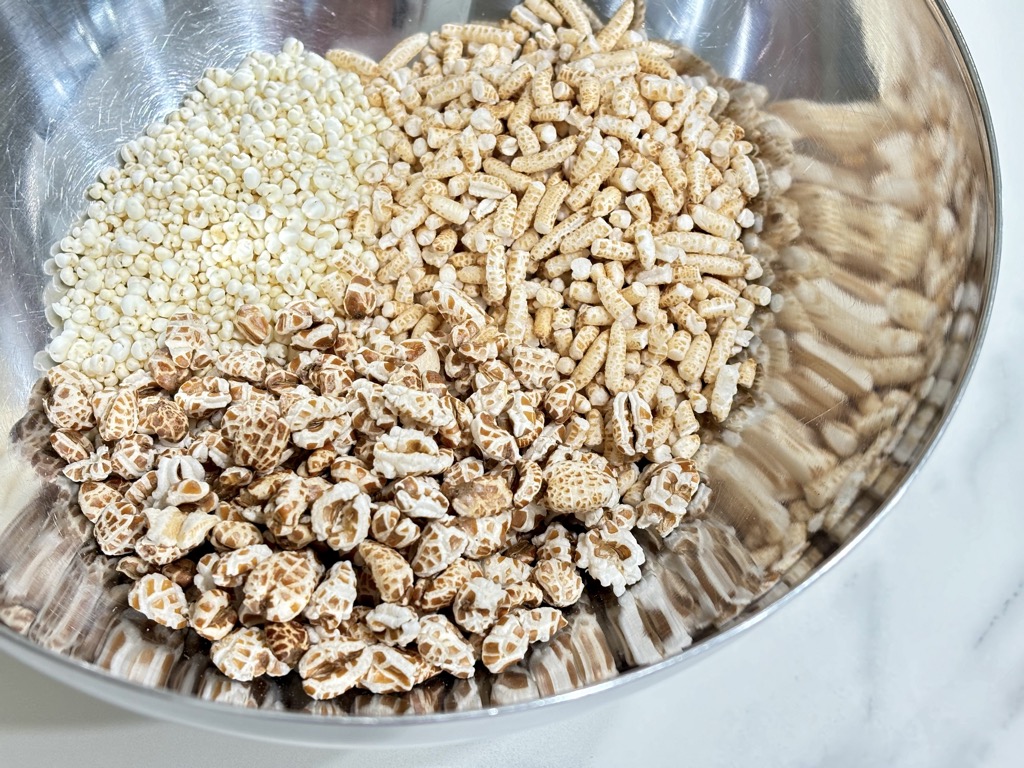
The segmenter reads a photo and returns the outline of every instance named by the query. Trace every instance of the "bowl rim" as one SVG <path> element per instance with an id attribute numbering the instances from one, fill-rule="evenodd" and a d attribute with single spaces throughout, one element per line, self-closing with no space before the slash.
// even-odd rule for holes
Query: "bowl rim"
<path id="1" fill-rule="evenodd" d="M 290 710 L 250 709 L 188 695 L 181 692 L 138 684 L 92 664 L 37 645 L 0 623 L 0 649 L 44 674 L 62 681 L 59 669 L 94 678 L 102 686 L 196 712 L 195 719 L 166 713 L 161 707 L 154 708 L 153 716 L 208 728 L 218 728 L 217 723 L 203 723 L 202 714 L 239 719 L 251 724 L 284 725 L 309 731 L 335 728 L 340 737 L 344 731 L 369 727 L 399 729 L 462 724 L 527 713 L 562 705 L 585 698 L 590 699 L 616 687 L 630 693 L 657 677 L 679 669 L 715 651 L 777 613 L 834 568 L 891 512 L 933 453 L 959 406 L 977 365 L 992 314 L 1001 259 L 1003 219 L 1002 183 L 996 135 L 988 100 L 975 63 L 960 28 L 945 0 L 925 0 L 952 37 L 966 74 L 965 80 L 980 108 L 975 118 L 984 129 L 980 136 L 992 192 L 991 241 L 986 266 L 987 273 L 976 333 L 971 338 L 969 353 L 939 421 L 933 426 L 917 459 L 875 511 L 859 528 L 789 591 L 753 613 L 738 618 L 734 624 L 687 647 L 673 655 L 652 664 L 623 671 L 615 676 L 567 691 L 523 702 L 464 711 L 392 715 L 332 715 Z M 117 706 L 128 707 L 113 696 L 100 697 Z M 68 684 L 90 695 L 99 695 L 68 680 Z M 258 738 L 275 739 L 273 734 L 252 733 Z M 342 742 L 345 737 L 323 741 Z"/>

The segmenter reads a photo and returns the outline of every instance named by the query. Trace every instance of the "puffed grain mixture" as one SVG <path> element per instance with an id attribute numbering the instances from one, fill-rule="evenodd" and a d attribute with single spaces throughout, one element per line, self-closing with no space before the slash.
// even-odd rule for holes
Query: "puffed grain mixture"
<path id="1" fill-rule="evenodd" d="M 749 320 L 772 296 L 740 236 L 762 224 L 749 207 L 765 171 L 739 125 L 721 115 L 730 93 L 672 68 L 675 50 L 635 32 L 632 0 L 599 29 L 575 0 L 529 0 L 498 25 L 463 24 L 409 37 L 378 62 L 349 51 L 329 51 L 325 60 L 289 40 L 280 55 L 254 53 L 233 73 L 213 69 L 179 111 L 124 149 L 125 167 L 105 172 L 88 193 L 93 202 L 53 259 L 55 283 L 47 413 L 55 429 L 51 438 L 102 550 L 131 581 L 130 607 L 173 630 L 188 627 L 210 642 L 211 661 L 235 681 L 297 671 L 309 696 L 325 700 L 357 687 L 378 693 L 405 691 L 441 672 L 469 678 L 479 665 L 501 672 L 559 631 L 590 580 L 619 594 L 640 579 L 645 556 L 635 529 L 666 537 L 679 525 L 701 480 L 693 462 L 704 413 L 721 422 L 756 375 Z"/>

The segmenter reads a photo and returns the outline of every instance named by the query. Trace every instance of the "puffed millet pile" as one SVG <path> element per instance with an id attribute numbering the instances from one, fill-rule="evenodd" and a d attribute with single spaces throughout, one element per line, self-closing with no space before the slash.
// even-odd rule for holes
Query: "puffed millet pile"
<path id="1" fill-rule="evenodd" d="M 211 643 L 211 661 L 236 681 L 297 671 L 312 698 L 332 698 L 356 687 L 378 693 L 404 691 L 444 671 L 458 677 L 474 675 L 477 663 L 496 673 L 524 659 L 532 643 L 546 641 L 567 623 L 563 611 L 579 601 L 587 578 L 619 595 L 640 579 L 645 558 L 638 531 L 666 537 L 681 523 L 701 481 L 692 457 L 699 448 L 703 414 L 725 419 L 740 388 L 750 388 L 758 370 L 747 350 L 755 308 L 771 301 L 771 290 L 757 282 L 762 268 L 743 245 L 743 232 L 761 229 L 749 205 L 758 194 L 765 169 L 740 127 L 722 114 L 731 94 L 671 67 L 676 51 L 632 29 L 634 2 L 627 2 L 598 30 L 576 0 L 529 0 L 498 25 L 444 25 L 438 33 L 413 35 L 377 62 L 350 51 L 328 51 L 327 63 L 287 43 L 285 55 L 348 85 L 337 94 L 374 121 L 350 120 L 387 152 L 348 160 L 360 180 L 339 203 L 339 194 L 319 195 L 323 143 L 352 144 L 346 132 L 300 147 L 290 161 L 300 180 L 275 182 L 262 248 L 285 255 L 306 254 L 293 292 L 259 269 L 221 293 L 232 305 L 211 316 L 208 301 L 176 306 L 137 332 L 152 345 L 136 364 L 104 373 L 88 361 L 109 353 L 75 342 L 86 357 L 70 356 L 47 372 L 51 446 L 67 463 L 63 474 L 80 485 L 79 506 L 92 523 L 99 548 L 133 581 L 129 603 L 146 617 L 176 630 L 190 627 Z M 204 254 L 223 253 L 234 240 L 222 228 L 218 247 L 211 226 L 199 235 Z M 330 225 L 302 211 L 335 200 Z M 208 286 L 212 272 L 200 267 L 188 285 Z M 319 233 L 329 228 L 336 239 L 318 257 Z M 281 68 L 286 79 L 315 76 L 297 66 Z M 239 71 L 255 71 L 262 54 L 254 54 Z M 219 104 L 239 93 L 225 86 Z M 256 274 L 258 295 L 245 291 Z"/>
<path id="2" fill-rule="evenodd" d="M 172 315 L 190 310 L 202 318 L 219 352 L 238 350 L 244 341 L 233 326 L 232 315 L 243 303 L 255 304 L 269 312 L 297 299 L 318 300 L 324 276 L 346 258 L 373 258 L 350 231 L 355 211 L 369 203 L 374 180 L 384 175 L 386 156 L 377 135 L 391 125 L 381 110 L 370 106 L 357 77 L 289 40 L 278 55 L 256 52 L 247 57 L 236 70 L 210 69 L 180 108 L 121 149 L 122 166 L 105 169 L 87 191 L 89 206 L 46 266 L 54 278 L 48 297 L 48 315 L 54 330 L 45 362 L 69 362 L 98 383 L 110 387 L 145 365 Z M 271 346 L 259 350 L 272 356 L 282 353 Z"/>

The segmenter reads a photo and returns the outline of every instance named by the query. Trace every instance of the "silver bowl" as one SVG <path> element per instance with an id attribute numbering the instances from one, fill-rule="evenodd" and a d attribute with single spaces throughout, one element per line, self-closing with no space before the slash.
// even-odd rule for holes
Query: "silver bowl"
<path id="1" fill-rule="evenodd" d="M 403 35 L 449 22 L 501 17 L 510 3 L 407 0 L 399 2 L 102 2 L 0 2 L 0 73 L 8 84 L 0 116 L 0 135 L 8 136 L 0 169 L 0 434 L 0 648 L 40 670 L 108 701 L 146 713 L 239 734 L 311 744 L 430 743 L 478 737 L 606 701 L 700 658 L 774 612 L 839 560 L 889 510 L 929 452 L 955 406 L 975 360 L 991 305 L 999 247 L 999 182 L 991 123 L 977 76 L 949 12 L 940 0 L 800 2 L 796 0 L 686 0 L 648 5 L 650 35 L 690 48 L 721 76 L 761 84 L 772 142 L 761 151 L 785 166 L 772 180 L 781 197 L 772 205 L 761 251 L 780 304 L 760 329 L 765 372 L 756 404 L 739 409 L 701 455 L 711 488 L 678 532 L 661 545 L 649 541 L 645 578 L 619 599 L 595 590 L 574 610 L 569 627 L 511 671 L 458 682 L 440 680 L 404 696 L 347 695 L 333 702 L 313 703 L 292 679 L 244 684 L 227 680 L 212 667 L 194 637 L 162 631 L 125 607 L 125 587 L 93 545 L 69 484 L 57 479 L 46 453 L 32 358 L 47 341 L 42 264 L 83 205 L 83 188 L 143 126 L 173 109 L 207 66 L 234 66 L 250 49 L 274 49 L 292 35 L 318 51 L 341 45 L 379 56 Z"/>

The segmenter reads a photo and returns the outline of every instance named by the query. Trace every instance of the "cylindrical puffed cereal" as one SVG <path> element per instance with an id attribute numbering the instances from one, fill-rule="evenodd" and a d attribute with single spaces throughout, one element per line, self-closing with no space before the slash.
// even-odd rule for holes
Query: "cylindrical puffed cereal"
<path id="1" fill-rule="evenodd" d="M 541 181 L 531 181 L 524 191 L 516 209 L 512 232 L 511 236 L 516 239 L 522 236 L 533 223 L 541 201 L 547 189 Z"/>
<path id="2" fill-rule="evenodd" d="M 596 34 L 596 41 L 599 48 L 604 51 L 612 51 L 618 43 L 623 34 L 629 27 L 633 20 L 635 7 L 633 0 L 627 0 L 622 3 L 603 28 Z"/>
<path id="3" fill-rule="evenodd" d="M 381 77 L 386 77 L 396 70 L 406 65 L 416 57 L 426 46 L 430 37 L 425 33 L 417 33 L 406 38 L 400 42 L 379 61 L 378 70 Z"/>
<path id="4" fill-rule="evenodd" d="M 593 257 L 627 263 L 634 261 L 637 257 L 636 249 L 633 244 L 622 241 L 617 241 L 604 238 L 599 238 L 590 245 Z"/>
<path id="5" fill-rule="evenodd" d="M 341 49 L 334 49 L 327 51 L 325 58 L 340 70 L 354 72 L 362 78 L 374 78 L 380 74 L 379 66 L 377 62 L 368 57 L 353 51 Z"/>
<path id="6" fill-rule="evenodd" d="M 461 268 L 457 270 L 457 279 L 461 282 L 467 285 L 484 285 L 486 281 L 485 271 L 483 266 L 473 264 Z"/>
<path id="7" fill-rule="evenodd" d="M 512 285 L 508 295 L 507 313 L 504 327 L 505 333 L 508 337 L 510 345 L 520 344 L 525 338 L 530 318 L 527 294 L 525 284 L 520 282 Z"/>
<path id="8" fill-rule="evenodd" d="M 771 289 L 767 286 L 758 284 L 752 284 L 745 287 L 741 294 L 745 298 L 758 306 L 766 306 L 770 303 L 772 295 Z"/>
<path id="9" fill-rule="evenodd" d="M 529 251 L 523 251 L 515 249 L 511 249 L 507 252 L 506 277 L 506 281 L 510 287 L 521 285 L 526 279 L 526 271 L 529 267 Z"/>
<path id="10" fill-rule="evenodd" d="M 660 296 L 660 290 L 655 286 L 648 286 L 648 292 L 637 306 L 636 312 L 636 316 L 639 322 L 647 324 L 653 324 L 656 320 L 659 308 Z"/>
<path id="11" fill-rule="evenodd" d="M 649 229 L 643 226 L 638 226 L 634 236 L 635 244 L 640 263 L 643 269 L 650 269 L 654 266 L 656 258 L 656 248 L 653 234 Z"/>
<path id="12" fill-rule="evenodd" d="M 459 151 L 461 156 L 466 170 L 473 173 L 479 172 L 482 166 L 482 156 L 479 144 L 479 138 L 471 127 L 465 129 L 458 139 Z"/>
<path id="13" fill-rule="evenodd" d="M 732 148 L 734 143 L 743 138 L 743 130 L 731 120 L 726 119 L 721 124 L 711 143 L 710 150 L 713 159 L 721 157 L 730 160 L 732 156 Z"/>
<path id="14" fill-rule="evenodd" d="M 469 176 L 468 190 L 471 195 L 478 198 L 487 198 L 501 200 L 509 194 L 511 189 L 508 183 L 500 177 L 487 173 L 474 173 Z"/>
<path id="15" fill-rule="evenodd" d="M 635 351 L 639 352 L 647 349 L 649 334 L 649 328 L 645 326 L 627 330 L 626 342 L 627 351 Z"/>
<path id="16" fill-rule="evenodd" d="M 731 218 L 735 218 L 731 211 L 735 210 L 737 214 L 745 206 L 745 201 L 739 188 L 727 182 L 723 182 L 706 197 L 703 204 L 716 211 Z"/>
<path id="17" fill-rule="evenodd" d="M 549 148 L 529 157 L 517 157 L 512 160 L 511 166 L 513 170 L 528 174 L 536 173 L 552 169 L 560 165 L 575 152 L 578 140 L 578 136 L 572 135 L 562 139 Z"/>
<path id="18" fill-rule="evenodd" d="M 626 329 L 621 322 L 615 321 L 609 330 L 608 345 L 604 367 L 605 379 L 605 386 L 611 393 L 616 394 L 624 389 L 626 350 Z"/>
<path id="19" fill-rule="evenodd" d="M 577 211 L 586 206 L 600 187 L 603 178 L 597 173 L 592 173 L 574 186 L 566 196 L 564 202 L 572 211 Z"/>
<path id="20" fill-rule="evenodd" d="M 653 236 L 658 236 L 668 231 L 676 215 L 670 211 L 659 208 L 655 208 L 655 212 L 650 223 L 650 230 Z"/>
<path id="21" fill-rule="evenodd" d="M 427 207 L 424 203 L 420 202 L 403 211 L 390 222 L 390 228 L 392 233 L 398 237 L 402 237 L 421 225 L 426 218 L 429 212 Z"/>
<path id="22" fill-rule="evenodd" d="M 663 377 L 663 373 L 661 367 L 657 365 L 649 365 L 644 367 L 640 375 L 633 390 L 645 401 L 649 403 L 654 402 L 659 387 Z"/>
<path id="23" fill-rule="evenodd" d="M 690 87 L 680 79 L 676 77 L 664 78 L 653 75 L 646 75 L 639 78 L 639 89 L 642 96 L 650 101 L 671 102 L 681 101 Z"/>
<path id="24" fill-rule="evenodd" d="M 516 127 L 523 126 L 529 126 L 533 108 L 532 94 L 530 89 L 524 89 L 521 93 L 506 121 L 507 128 L 511 133 Z"/>
<path id="25" fill-rule="evenodd" d="M 510 248 L 529 252 L 539 241 L 541 237 L 533 228 L 527 230 L 524 234 L 514 240 Z"/>
<path id="26" fill-rule="evenodd" d="M 668 343 L 668 351 L 667 355 L 668 359 L 679 362 L 685 359 L 687 353 L 692 342 L 692 336 L 685 330 L 680 329 L 674 333 Z"/>
<path id="27" fill-rule="evenodd" d="M 439 232 L 431 245 L 432 249 L 439 253 L 451 253 L 454 249 L 457 243 L 457 235 L 455 231 L 451 229 L 446 229 Z"/>
<path id="28" fill-rule="evenodd" d="M 567 357 L 568 350 L 572 340 L 573 334 L 571 329 L 565 328 L 560 329 L 554 329 L 552 333 L 552 338 L 553 348 L 563 357 Z M 568 371 L 571 373 L 572 368 Z"/>
<path id="29" fill-rule="evenodd" d="M 580 33 L 584 37 L 592 34 L 592 27 L 588 18 L 579 0 L 552 0 L 553 4 L 563 17 L 565 23 Z"/>
<path id="30" fill-rule="evenodd" d="M 538 107 L 551 104 L 555 101 L 552 92 L 553 68 L 548 64 L 537 69 L 531 83 L 531 94 L 535 107 Z"/>
<path id="31" fill-rule="evenodd" d="M 568 300 L 582 304 L 596 304 L 600 302 L 600 298 L 595 285 L 589 281 L 573 281 L 568 288 Z"/>
<path id="32" fill-rule="evenodd" d="M 541 29 L 542 23 L 539 17 L 523 5 L 517 5 L 511 9 L 510 14 L 511 20 L 533 33 Z"/>
<path id="33" fill-rule="evenodd" d="M 552 320 L 554 311 L 551 307 L 537 307 L 537 309 L 534 314 L 533 333 L 543 344 L 548 345 L 552 342 Z"/>
<path id="34" fill-rule="evenodd" d="M 607 180 L 608 184 L 614 186 L 624 193 L 632 193 L 636 191 L 636 183 L 637 171 L 631 168 L 625 167 L 617 167 L 609 176 Z"/>
<path id="35" fill-rule="evenodd" d="M 529 30 L 510 19 L 503 19 L 499 21 L 499 28 L 511 34 L 513 43 L 523 46 L 532 39 Z"/>
<path id="36" fill-rule="evenodd" d="M 583 388 L 593 380 L 595 375 L 603 368 L 608 348 L 609 331 L 602 331 L 589 347 L 570 377 L 578 390 Z"/>
<path id="37" fill-rule="evenodd" d="M 672 320 L 677 326 L 681 326 L 694 335 L 702 333 L 707 329 L 707 321 L 691 306 L 685 301 L 674 306 L 669 309 L 669 314 Z"/>
<path id="38" fill-rule="evenodd" d="M 584 75 L 579 78 L 576 86 L 577 96 L 577 100 L 580 110 L 586 115 L 591 115 L 597 110 L 600 103 L 600 83 L 598 79 L 588 75 Z"/>
<path id="39" fill-rule="evenodd" d="M 709 234 L 698 232 L 685 232 L 673 231 L 659 237 L 659 241 L 682 249 L 691 254 L 698 253 L 720 255 L 731 255 L 737 259 L 743 251 L 737 242 Z"/>
<path id="40" fill-rule="evenodd" d="M 444 74 L 452 74 L 452 68 L 458 60 L 462 58 L 464 46 L 460 39 L 448 39 L 445 43 L 441 52 L 441 58 Z"/>
<path id="41" fill-rule="evenodd" d="M 583 356 L 600 333 L 598 326 L 587 325 L 580 328 L 570 345 L 567 356 L 576 361 L 582 360 Z"/>
<path id="42" fill-rule="evenodd" d="M 737 183 L 742 191 L 749 198 L 755 197 L 760 192 L 759 182 L 754 164 L 750 157 L 743 155 L 733 156 L 730 167 L 735 174 Z"/>
<path id="43" fill-rule="evenodd" d="M 723 297 L 732 299 L 736 304 L 737 311 L 739 307 L 740 291 L 727 283 L 715 277 L 708 275 L 704 275 L 702 282 L 710 297 Z"/>
<path id="44" fill-rule="evenodd" d="M 623 141 L 633 141 L 639 136 L 640 128 L 638 124 L 632 120 L 610 115 L 599 115 L 594 120 L 594 127 L 598 130 L 605 136 L 612 136 Z"/>
<path id="45" fill-rule="evenodd" d="M 451 178 L 458 175 L 466 170 L 466 165 L 458 158 L 435 158 L 433 162 L 426 164 L 423 169 L 423 178 L 428 179 L 435 179 Z"/>
<path id="46" fill-rule="evenodd" d="M 376 223 L 369 208 L 363 207 L 357 213 L 353 225 L 352 234 L 356 239 L 366 241 L 373 237 L 377 229 Z"/>
<path id="47" fill-rule="evenodd" d="M 545 260 L 541 266 L 541 273 L 544 278 L 549 279 L 554 279 L 559 277 L 570 271 L 572 262 L 574 261 L 578 254 L 573 252 L 563 254 L 561 253 L 550 257 Z"/>
<path id="48" fill-rule="evenodd" d="M 685 382 L 699 382 L 703 375 L 713 344 L 711 337 L 705 332 L 694 336 L 686 355 L 678 366 L 678 373 Z"/>
<path id="49" fill-rule="evenodd" d="M 559 245 L 560 251 L 564 253 L 573 252 L 586 249 L 597 239 L 606 237 L 611 231 L 611 226 L 603 219 L 593 219 L 563 238 Z"/>
<path id="50" fill-rule="evenodd" d="M 413 150 L 412 144 L 407 136 L 401 131 L 394 130 L 389 133 L 393 136 L 393 143 L 390 148 L 392 153 L 397 156 L 400 161 L 411 164 L 419 163 L 419 159 Z M 382 138 L 382 144 L 384 143 Z"/>
<path id="51" fill-rule="evenodd" d="M 685 265 L 694 267 L 703 274 L 725 277 L 741 277 L 745 274 L 746 266 L 743 262 L 730 257 L 701 253 L 689 253 L 685 258 Z"/>
<path id="52" fill-rule="evenodd" d="M 513 237 L 515 218 L 517 211 L 517 197 L 513 194 L 509 193 L 500 202 L 495 212 L 492 227 L 493 232 L 500 237 L 505 238 Z"/>
<path id="53" fill-rule="evenodd" d="M 571 108 L 570 102 L 560 101 L 536 107 L 531 111 L 531 120 L 535 123 L 554 123 L 567 122 Z"/>
<path id="54" fill-rule="evenodd" d="M 421 338 L 436 331 L 440 324 L 440 319 L 438 315 L 434 314 L 425 314 L 419 320 L 410 333 L 410 338 Z"/>
<path id="55" fill-rule="evenodd" d="M 680 304 L 688 302 L 693 294 L 693 290 L 688 286 L 678 281 L 671 284 L 664 290 L 660 293 L 659 306 L 663 309 L 670 309 Z"/>
<path id="56" fill-rule="evenodd" d="M 477 77 L 473 79 L 470 89 L 470 93 L 474 101 L 483 104 L 493 105 L 498 103 L 499 97 L 497 90 L 492 84 L 481 77 Z"/>
<path id="57" fill-rule="evenodd" d="M 621 290 L 625 282 L 625 271 L 623 265 L 618 262 L 608 262 L 608 263 L 596 266 L 592 269 L 592 273 L 597 269 L 605 275 L 613 284 L 617 290 Z"/>
<path id="58" fill-rule="evenodd" d="M 392 336 L 413 329 L 421 318 L 426 314 L 426 308 L 421 305 L 414 304 L 403 310 L 392 319 L 388 331 Z"/>
<path id="59" fill-rule="evenodd" d="M 604 152 L 604 146 L 600 141 L 586 140 L 579 148 L 571 169 L 569 173 L 569 179 L 573 184 L 577 184 L 594 171 Z"/>
<path id="60" fill-rule="evenodd" d="M 570 191 L 570 184 L 563 180 L 555 180 L 547 184 L 544 192 L 538 204 L 533 221 L 533 228 L 541 235 L 548 235 L 555 226 L 558 211 L 563 202 Z"/>
<path id="61" fill-rule="evenodd" d="M 586 325 L 597 326 L 610 326 L 614 320 L 612 316 L 604 306 L 599 305 L 595 306 L 587 306 L 581 307 L 578 313 L 577 325 L 581 327 Z"/>
<path id="62" fill-rule="evenodd" d="M 524 5 L 542 20 L 550 24 L 552 27 L 557 28 L 563 25 L 564 21 L 562 16 L 554 6 L 547 0 L 524 0 Z"/>
<path id="63" fill-rule="evenodd" d="M 613 318 L 626 324 L 627 328 L 635 327 L 636 320 L 633 314 L 633 308 L 621 295 L 619 291 L 609 279 L 599 274 L 596 280 L 597 289 L 601 299 L 602 304 Z"/>
<path id="64" fill-rule="evenodd" d="M 717 236 L 733 240 L 739 239 L 740 233 L 740 228 L 734 221 L 712 210 L 701 204 L 691 204 L 688 208 L 688 212 L 696 225 L 707 232 Z"/>
<path id="65" fill-rule="evenodd" d="M 399 91 L 388 84 L 384 84 L 380 88 L 381 99 L 384 110 L 390 120 L 397 125 L 403 125 L 409 116 L 401 99 Z"/>
<path id="66" fill-rule="evenodd" d="M 594 408 L 586 413 L 586 417 L 588 425 L 588 430 L 586 435 L 585 446 L 592 449 L 600 448 L 604 442 L 604 420 L 601 412 Z"/>
<path id="67" fill-rule="evenodd" d="M 756 376 L 757 364 L 755 358 L 747 358 L 740 364 L 738 381 L 738 385 L 749 389 L 753 384 Z"/>
<path id="68" fill-rule="evenodd" d="M 637 107 L 633 95 L 636 89 L 634 81 L 628 80 L 613 89 L 611 97 L 611 110 L 613 114 L 619 117 L 627 119 L 633 117 L 637 112 Z"/>
<path id="69" fill-rule="evenodd" d="M 637 189 L 643 192 L 651 190 L 657 181 L 662 177 L 661 170 L 657 164 L 640 155 L 634 156 L 634 166 L 638 172 L 636 183 Z"/>
<path id="70" fill-rule="evenodd" d="M 647 295 L 649 289 L 644 283 L 631 283 L 622 290 L 621 295 L 630 305 L 635 307 L 639 305 Z"/>
<path id="71" fill-rule="evenodd" d="M 581 212 L 574 212 L 560 222 L 547 234 L 542 237 L 530 252 L 532 259 L 541 262 L 551 256 L 558 248 L 560 243 L 563 238 L 583 225 L 586 220 L 585 214 Z"/>
<path id="72" fill-rule="evenodd" d="M 690 155 L 684 163 L 684 169 L 688 182 L 688 200 L 692 203 L 700 203 L 710 192 L 712 187 L 709 175 L 710 162 L 704 154 L 698 152 Z"/>
<path id="73" fill-rule="evenodd" d="M 428 106 L 437 107 L 448 103 L 469 92 L 474 80 L 474 76 L 468 74 L 460 76 L 450 77 L 439 84 L 429 89 L 425 96 L 425 102 Z"/>
<path id="74" fill-rule="evenodd" d="M 424 196 L 424 201 L 430 209 L 446 220 L 460 226 L 464 224 L 468 220 L 470 213 L 469 208 L 455 200 L 450 199 L 446 196 L 432 194 Z"/>
<path id="75" fill-rule="evenodd" d="M 485 268 L 486 286 L 484 292 L 484 299 L 492 304 L 500 303 L 505 298 L 507 290 L 506 272 L 507 268 L 506 249 L 499 244 L 488 250 Z"/>
<path id="76" fill-rule="evenodd" d="M 540 143 L 534 131 L 528 125 L 518 125 L 512 130 L 512 134 L 515 138 L 517 142 L 519 150 L 522 156 L 526 156 L 535 155 L 540 152 Z"/>
<path id="77" fill-rule="evenodd" d="M 718 422 L 722 422 L 728 417 L 737 391 L 739 368 L 739 364 L 732 364 L 721 367 L 717 376 L 709 400 L 709 410 Z"/>
<path id="78" fill-rule="evenodd" d="M 673 426 L 678 436 L 684 436 L 696 433 L 699 428 L 699 423 L 696 418 L 693 411 L 692 406 L 688 400 L 684 399 L 678 403 L 675 409 L 673 417 Z"/>
<path id="79" fill-rule="evenodd" d="M 442 24 L 440 31 L 441 37 L 449 39 L 459 39 L 466 43 L 474 43 L 481 45 L 491 43 L 504 48 L 512 47 L 515 42 L 511 32 L 487 24 L 477 23 L 470 23 L 466 24 Z"/>
<path id="80" fill-rule="evenodd" d="M 627 207 L 633 215 L 635 221 L 642 222 L 648 222 L 651 218 L 651 208 L 647 196 L 641 193 L 636 193 L 627 196 L 624 201 Z"/>
<path id="81" fill-rule="evenodd" d="M 606 217 L 621 204 L 623 197 L 621 191 L 614 187 L 607 187 L 598 191 L 591 200 L 591 213 L 596 217 Z"/>
<path id="82" fill-rule="evenodd" d="M 655 183 L 652 191 L 657 206 L 663 215 L 672 216 L 678 213 L 682 205 L 682 195 L 677 196 L 668 181 L 661 175 Z M 656 223 L 651 229 L 659 228 Z"/>
<path id="83" fill-rule="evenodd" d="M 734 312 L 736 308 L 736 304 L 735 300 L 727 297 L 712 297 L 698 302 L 697 307 L 698 314 L 706 320 L 711 318 L 729 315 Z"/>
<path id="84" fill-rule="evenodd" d="M 511 70 L 498 86 L 497 92 L 500 100 L 508 99 L 516 95 L 524 86 L 528 84 L 534 75 L 534 67 L 528 63 L 524 63 Z"/>

